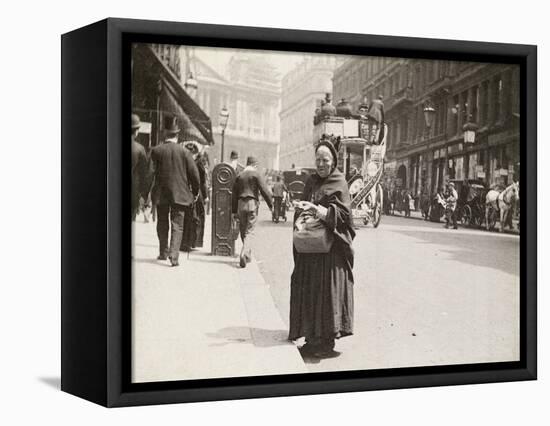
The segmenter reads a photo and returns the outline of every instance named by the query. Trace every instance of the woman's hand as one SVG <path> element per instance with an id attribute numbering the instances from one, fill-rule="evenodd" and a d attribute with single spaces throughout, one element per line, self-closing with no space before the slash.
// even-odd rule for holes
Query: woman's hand
<path id="1" fill-rule="evenodd" d="M 297 207 L 305 211 L 315 212 L 317 210 L 317 206 L 314 204 L 310 202 L 306 201 L 300 201 Z"/>

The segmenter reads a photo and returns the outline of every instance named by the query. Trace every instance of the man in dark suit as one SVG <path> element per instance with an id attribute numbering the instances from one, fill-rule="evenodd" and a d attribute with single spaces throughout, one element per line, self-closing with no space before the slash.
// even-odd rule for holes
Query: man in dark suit
<path id="1" fill-rule="evenodd" d="M 257 219 L 259 204 L 259 194 L 261 193 L 270 210 L 272 210 L 272 195 L 264 180 L 258 171 L 258 162 L 256 158 L 248 156 L 247 165 L 244 169 L 237 177 L 234 183 L 233 189 L 232 208 L 233 213 L 239 221 L 241 239 L 243 244 L 240 256 L 240 265 L 243 269 L 251 259 L 251 255 L 250 240 L 253 234 Z"/>
<path id="2" fill-rule="evenodd" d="M 154 183 L 152 191 L 152 201 L 157 207 L 157 233 L 159 241 L 159 260 L 165 260 L 169 258 L 172 266 L 178 266 L 179 251 L 182 239 L 185 215 L 190 213 L 191 207 L 199 192 L 199 173 L 192 157 L 188 150 L 178 143 L 178 134 L 180 130 L 178 126 L 177 117 L 170 116 L 165 119 L 165 132 L 166 138 L 164 143 L 153 148 L 151 155 L 151 170 L 154 177 Z M 168 248 L 168 235 L 171 226 L 170 246 Z"/>
<path id="3" fill-rule="evenodd" d="M 384 111 L 383 96 L 379 94 L 378 98 L 373 100 L 370 105 L 368 112 L 368 116 L 372 123 L 370 134 L 371 134 L 371 142 L 377 144 L 380 142 L 377 140 L 378 130 L 383 126 L 385 119 L 384 115 Z"/>
<path id="4" fill-rule="evenodd" d="M 132 214 L 132 220 L 135 221 L 137 213 L 140 207 L 140 197 L 147 198 L 147 157 L 145 149 L 141 144 L 136 141 L 140 126 L 141 125 L 139 116 L 133 113 L 131 117 L 132 137 L 132 198 L 131 202 Z"/>
<path id="5" fill-rule="evenodd" d="M 237 175 L 244 170 L 244 167 L 238 162 L 239 156 L 238 152 L 234 150 L 232 150 L 230 154 L 230 159 L 229 163 L 233 168 L 235 171 Z"/>

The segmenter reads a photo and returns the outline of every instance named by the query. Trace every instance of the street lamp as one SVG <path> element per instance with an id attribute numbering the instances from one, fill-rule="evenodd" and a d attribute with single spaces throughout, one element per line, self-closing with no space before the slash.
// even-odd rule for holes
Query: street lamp
<path id="1" fill-rule="evenodd" d="M 469 120 L 468 122 L 464 124 L 463 128 L 464 134 L 464 142 L 473 144 L 475 141 L 476 132 L 478 128 L 477 124 L 474 123 Z"/>
<path id="2" fill-rule="evenodd" d="M 198 84 L 196 79 L 194 78 L 192 73 L 189 73 L 188 77 L 184 85 L 185 88 L 187 92 L 190 96 L 191 98 L 195 99 L 196 94 L 198 89 Z"/>
<path id="3" fill-rule="evenodd" d="M 429 130 L 433 124 L 433 122 L 435 115 L 435 108 L 429 104 L 426 104 L 423 109 L 423 110 L 426 126 Z"/>
<path id="4" fill-rule="evenodd" d="M 225 130 L 227 126 L 229 117 L 229 112 L 225 106 L 221 109 L 219 119 L 219 123 L 221 130 L 221 162 L 225 161 L 224 160 L 224 140 Z"/>

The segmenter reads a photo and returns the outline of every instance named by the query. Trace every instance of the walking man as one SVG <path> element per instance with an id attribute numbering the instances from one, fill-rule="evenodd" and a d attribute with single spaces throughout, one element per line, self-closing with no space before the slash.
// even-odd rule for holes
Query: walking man
<path id="1" fill-rule="evenodd" d="M 258 171 L 258 160 L 251 156 L 247 158 L 247 164 L 243 171 L 236 178 L 233 188 L 232 209 L 233 213 L 239 221 L 241 239 L 243 244 L 240 256 L 240 267 L 245 268 L 247 263 L 251 261 L 251 253 L 250 240 L 253 235 L 254 230 L 257 219 L 259 204 L 259 194 L 260 192 L 271 211 L 272 209 L 271 193 L 264 180 Z"/>
<path id="2" fill-rule="evenodd" d="M 281 208 L 284 196 L 285 191 L 286 189 L 284 184 L 281 180 L 281 177 L 277 175 L 275 185 L 274 183 L 272 191 L 273 193 L 273 218 L 277 224 L 281 215 Z"/>
<path id="3" fill-rule="evenodd" d="M 178 134 L 180 130 L 177 121 L 177 117 L 171 116 L 165 118 L 165 142 L 152 149 L 151 156 L 151 168 L 154 179 L 154 185 L 152 191 L 152 203 L 157 206 L 157 234 L 159 241 L 159 255 L 157 259 L 162 260 L 169 259 L 172 266 L 178 266 L 179 251 L 182 239 L 185 215 L 191 213 L 191 207 L 199 192 L 199 174 L 194 161 L 189 151 L 178 143 Z M 168 234 L 171 229 L 170 244 L 168 247 Z"/>
<path id="4" fill-rule="evenodd" d="M 237 175 L 241 172 L 243 171 L 244 167 L 238 162 L 239 156 L 238 152 L 234 150 L 232 150 L 230 154 L 230 161 L 229 163 L 235 171 Z"/>
<path id="5" fill-rule="evenodd" d="M 140 197 L 147 198 L 147 155 L 144 147 L 138 142 L 136 140 L 141 125 L 139 116 L 135 114 L 132 114 L 131 118 L 132 138 L 131 136 L 132 152 L 132 198 L 131 202 L 132 214 L 132 221 L 135 221 L 137 214 L 140 209 Z"/>
<path id="6" fill-rule="evenodd" d="M 453 182 L 449 182 L 447 186 L 447 191 L 445 200 L 446 204 L 446 219 L 445 217 L 446 223 L 445 228 L 449 228 L 451 220 L 453 224 L 453 229 L 457 229 L 456 208 L 457 207 L 458 195 Z"/>
<path id="7" fill-rule="evenodd" d="M 385 119 L 384 106 L 383 101 L 383 96 L 379 94 L 378 98 L 373 100 L 369 106 L 368 115 L 369 119 L 373 122 L 370 132 L 371 139 L 371 143 L 379 144 L 379 131 L 382 127 L 384 123 Z"/>

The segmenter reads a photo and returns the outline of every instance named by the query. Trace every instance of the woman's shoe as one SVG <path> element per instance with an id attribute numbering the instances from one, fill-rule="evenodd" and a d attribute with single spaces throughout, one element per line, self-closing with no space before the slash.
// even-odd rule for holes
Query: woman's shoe
<path id="1" fill-rule="evenodd" d="M 313 354 L 316 358 L 325 359 L 335 358 L 341 355 L 341 352 L 336 351 L 333 349 L 322 349 L 317 351 Z"/>
<path id="2" fill-rule="evenodd" d="M 299 347 L 299 351 L 302 356 L 311 357 L 313 357 L 316 352 L 319 351 L 319 347 L 320 346 L 309 343 L 307 343 Z"/>

